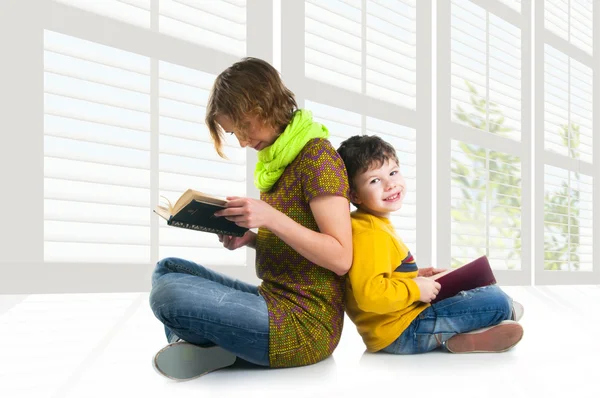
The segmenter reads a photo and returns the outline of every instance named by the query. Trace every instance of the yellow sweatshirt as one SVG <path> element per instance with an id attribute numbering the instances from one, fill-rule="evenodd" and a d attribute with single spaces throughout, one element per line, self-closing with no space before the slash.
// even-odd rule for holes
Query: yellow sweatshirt
<path id="1" fill-rule="evenodd" d="M 430 305 L 419 301 L 420 293 L 418 286 L 413 280 L 418 274 L 418 268 L 406 245 L 397 236 L 391 223 L 387 218 L 379 217 L 357 210 L 352 213 L 353 245 L 353 263 L 348 275 L 345 294 L 346 312 L 355 325 L 369 352 L 379 351 L 394 342 L 418 315 Z"/>

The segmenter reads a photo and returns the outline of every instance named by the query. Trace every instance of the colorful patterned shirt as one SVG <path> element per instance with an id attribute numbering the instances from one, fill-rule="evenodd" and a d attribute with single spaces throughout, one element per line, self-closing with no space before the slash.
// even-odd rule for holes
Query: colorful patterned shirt
<path id="1" fill-rule="evenodd" d="M 262 228 L 258 231 L 256 246 L 256 273 L 263 281 L 259 289 L 268 306 L 270 322 L 270 335 L 269 354 L 271 367 L 288 367 L 312 364 L 322 360 L 330 355 L 338 344 L 342 331 L 344 311 L 343 302 L 344 278 L 307 260 L 270 231 Z M 309 141 L 275 184 L 270 191 L 261 193 L 261 199 L 306 228 L 319 231 L 308 202 L 314 198 L 323 195 L 337 195 L 348 199 L 348 180 L 343 162 L 328 140 L 318 138 Z"/>

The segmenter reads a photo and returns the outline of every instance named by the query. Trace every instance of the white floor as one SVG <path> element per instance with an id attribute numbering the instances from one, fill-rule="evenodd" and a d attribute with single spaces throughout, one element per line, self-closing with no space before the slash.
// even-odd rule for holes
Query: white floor
<path id="1" fill-rule="evenodd" d="M 437 352 L 414 356 L 395 356 L 383 354 L 365 354 L 362 342 L 348 318 L 340 344 L 331 358 L 313 366 L 278 370 L 235 367 L 213 373 L 192 381 L 179 383 L 162 378 L 152 370 L 150 358 L 165 343 L 161 326 L 149 310 L 147 293 L 64 295 L 0 296 L 0 398 L 36 397 L 110 398 L 129 397 L 270 397 L 289 398 L 309 395 L 309 398 L 349 395 L 366 398 L 385 397 L 545 397 L 600 397 L 600 286 L 557 286 L 553 287 L 505 287 L 506 291 L 525 306 L 524 326 L 525 335 L 521 343 L 511 351 L 501 354 L 467 354 L 459 355 Z"/>

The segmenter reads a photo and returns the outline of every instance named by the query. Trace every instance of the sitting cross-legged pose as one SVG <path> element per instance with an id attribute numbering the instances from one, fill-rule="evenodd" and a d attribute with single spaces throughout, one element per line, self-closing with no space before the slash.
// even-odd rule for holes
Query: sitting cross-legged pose
<path id="1" fill-rule="evenodd" d="M 298 109 L 294 95 L 283 83 L 278 72 L 267 62 L 254 58 L 246 58 L 223 71 L 216 79 L 207 105 L 206 122 L 217 152 L 222 156 L 223 134 L 232 134 L 238 139 L 241 147 L 250 147 L 258 151 L 258 161 L 254 174 L 254 183 L 260 191 L 260 200 L 246 197 L 228 197 L 226 208 L 215 214 L 248 228 L 258 228 L 258 234 L 250 230 L 242 237 L 218 236 L 224 247 L 232 251 L 245 246 L 256 250 L 256 272 L 262 283 L 255 286 L 216 272 L 197 263 L 177 258 L 167 258 L 159 261 L 153 274 L 150 304 L 155 315 L 164 325 L 169 344 L 155 355 L 154 366 L 162 375 L 179 380 L 190 379 L 233 364 L 237 358 L 266 367 L 289 367 L 313 364 L 330 356 L 340 340 L 344 314 L 343 298 L 345 275 L 353 262 L 348 179 L 343 162 L 329 141 L 327 127 L 313 121 L 311 111 Z"/>

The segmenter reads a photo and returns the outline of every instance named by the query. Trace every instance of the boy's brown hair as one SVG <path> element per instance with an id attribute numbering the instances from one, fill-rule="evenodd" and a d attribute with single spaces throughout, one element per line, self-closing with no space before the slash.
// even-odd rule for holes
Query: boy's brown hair
<path id="1" fill-rule="evenodd" d="M 257 116 L 262 123 L 274 128 L 281 133 L 290 121 L 298 107 L 294 95 L 283 83 L 277 70 L 267 62 L 257 58 L 247 57 L 229 67 L 217 77 L 211 91 L 207 106 L 205 120 L 216 150 L 221 157 L 225 158 L 222 149 L 224 132 L 216 121 L 218 115 L 229 117 L 238 131 L 243 135 L 247 127 L 245 120 L 250 116 Z"/>
<path id="2" fill-rule="evenodd" d="M 347 172 L 351 190 L 355 190 L 354 178 L 359 174 L 361 174 L 375 167 L 379 168 L 387 161 L 392 160 L 399 164 L 398 158 L 395 150 L 393 146 L 377 136 L 359 135 L 355 135 L 343 141 L 337 151 L 344 162 Z"/>

